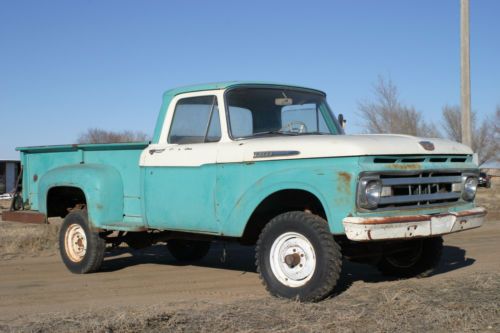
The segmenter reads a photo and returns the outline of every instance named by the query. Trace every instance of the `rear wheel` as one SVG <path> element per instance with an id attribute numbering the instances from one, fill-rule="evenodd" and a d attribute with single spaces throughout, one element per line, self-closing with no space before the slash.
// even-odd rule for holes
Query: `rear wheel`
<path id="1" fill-rule="evenodd" d="M 405 278 L 414 277 L 425 277 L 430 275 L 438 264 L 441 258 L 443 246 L 443 241 L 442 237 L 421 239 L 408 241 L 402 244 L 402 249 L 389 254 L 383 255 L 377 266 L 378 270 L 385 275 Z"/>
<path id="2" fill-rule="evenodd" d="M 256 247 L 256 265 L 262 281 L 268 291 L 275 296 L 312 302 L 321 300 L 328 296 L 333 290 L 338 280 L 341 268 L 341 255 L 339 246 L 335 242 L 326 221 L 320 217 L 309 213 L 295 211 L 279 215 L 270 221 L 262 231 Z"/>
<path id="3" fill-rule="evenodd" d="M 195 261 L 200 260 L 207 255 L 211 245 L 211 242 L 207 241 L 187 240 L 174 239 L 167 242 L 167 247 L 170 252 L 177 260 L 182 261 Z"/>
<path id="4" fill-rule="evenodd" d="M 86 210 L 74 210 L 66 216 L 59 232 L 59 247 L 61 258 L 68 269 L 72 272 L 78 274 L 83 274 L 98 271 L 103 261 L 106 242 L 98 233 L 91 230 L 88 219 Z"/>

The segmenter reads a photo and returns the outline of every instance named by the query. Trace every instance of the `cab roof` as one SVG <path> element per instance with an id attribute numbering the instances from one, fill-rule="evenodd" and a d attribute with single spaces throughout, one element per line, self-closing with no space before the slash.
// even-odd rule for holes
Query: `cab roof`
<path id="1" fill-rule="evenodd" d="M 278 83 L 258 81 L 227 81 L 223 82 L 211 83 L 204 84 L 200 84 L 184 86 L 168 90 L 164 93 L 164 97 L 169 96 L 174 96 L 179 94 L 193 92 L 209 90 L 222 90 L 230 88 L 241 87 L 246 86 L 267 88 L 295 88 L 312 91 L 326 95 L 323 91 L 311 88 L 298 85 Z"/>

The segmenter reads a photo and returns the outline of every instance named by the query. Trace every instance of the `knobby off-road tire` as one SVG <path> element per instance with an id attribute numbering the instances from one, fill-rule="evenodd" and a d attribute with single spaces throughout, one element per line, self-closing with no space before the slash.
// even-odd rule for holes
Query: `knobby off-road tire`
<path id="1" fill-rule="evenodd" d="M 312 214 L 298 211 L 294 211 L 281 214 L 272 219 L 261 232 L 256 246 L 256 265 L 262 281 L 269 293 L 275 296 L 307 302 L 314 302 L 326 298 L 333 290 L 336 285 L 341 270 L 342 258 L 340 248 L 333 238 L 326 221 L 320 217 Z"/>
<path id="2" fill-rule="evenodd" d="M 435 237 L 429 238 L 408 241 L 411 246 L 409 250 L 389 255 L 383 255 L 377 266 L 378 270 L 384 275 L 403 278 L 418 277 L 426 277 L 432 274 L 435 268 L 439 263 L 442 255 L 443 245 L 443 241 L 442 237 Z"/>
<path id="3" fill-rule="evenodd" d="M 208 254 L 211 244 L 211 242 L 207 241 L 188 240 L 174 239 L 167 242 L 167 247 L 171 254 L 179 261 L 196 261 L 200 260 Z"/>
<path id="4" fill-rule="evenodd" d="M 61 257 L 65 265 L 72 273 L 81 274 L 91 273 L 99 270 L 103 261 L 106 243 L 105 239 L 100 236 L 98 232 L 91 231 L 86 210 L 74 210 L 65 217 L 59 233 L 59 248 Z"/>

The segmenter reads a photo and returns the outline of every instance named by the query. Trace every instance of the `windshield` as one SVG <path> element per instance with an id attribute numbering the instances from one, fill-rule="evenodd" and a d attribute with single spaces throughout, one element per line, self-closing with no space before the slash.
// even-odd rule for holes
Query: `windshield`
<path id="1" fill-rule="evenodd" d="M 322 94 L 291 89 L 261 88 L 238 88 L 228 91 L 226 95 L 230 132 L 233 139 L 247 138 L 261 136 L 298 135 L 309 135 L 313 134 L 324 135 L 333 135 L 342 134 L 342 130 L 329 108 Z"/>

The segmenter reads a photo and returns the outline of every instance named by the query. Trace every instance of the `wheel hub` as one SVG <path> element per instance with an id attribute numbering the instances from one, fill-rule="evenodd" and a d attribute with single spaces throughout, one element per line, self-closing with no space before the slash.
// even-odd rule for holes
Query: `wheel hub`
<path id="1" fill-rule="evenodd" d="M 84 229 L 80 225 L 76 224 L 71 224 L 68 228 L 65 234 L 65 251 L 71 261 L 76 262 L 80 262 L 85 257 L 87 246 L 87 240 L 86 235 Z"/>
<path id="2" fill-rule="evenodd" d="M 308 239 L 301 234 L 293 232 L 288 232 L 279 236 L 274 242 L 271 248 L 270 257 L 271 268 L 274 275 L 281 283 L 290 287 L 299 287 L 305 285 L 312 277 L 314 273 L 316 265 L 316 258 L 314 248 Z"/>
<path id="3" fill-rule="evenodd" d="M 294 268 L 296 266 L 300 263 L 301 256 L 297 253 L 293 253 L 286 256 L 285 257 L 285 262 L 290 268 Z"/>

